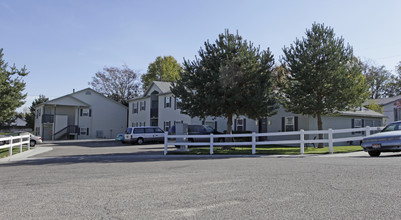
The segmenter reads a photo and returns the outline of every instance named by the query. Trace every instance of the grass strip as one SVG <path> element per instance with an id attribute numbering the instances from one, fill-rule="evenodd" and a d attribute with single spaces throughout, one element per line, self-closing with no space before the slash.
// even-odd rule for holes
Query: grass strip
<path id="1" fill-rule="evenodd" d="M 300 147 L 284 146 L 272 145 L 274 146 L 256 146 L 256 155 L 300 155 Z M 252 155 L 252 146 L 240 146 L 238 147 L 232 147 L 232 149 L 224 149 L 221 147 L 214 147 L 214 154 L 239 155 Z M 210 154 L 210 147 L 190 147 L 188 152 L 177 151 L 169 151 L 168 154 L 177 154 L 200 155 L 206 155 Z M 336 146 L 332 148 L 334 153 L 343 153 L 359 151 L 364 150 L 359 146 Z M 304 154 L 329 154 L 329 147 L 319 148 L 305 147 Z"/>

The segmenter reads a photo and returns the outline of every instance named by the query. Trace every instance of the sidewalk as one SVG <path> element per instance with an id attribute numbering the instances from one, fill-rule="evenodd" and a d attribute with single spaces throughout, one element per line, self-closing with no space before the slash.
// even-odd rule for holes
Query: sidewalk
<path id="1" fill-rule="evenodd" d="M 18 153 L 8 157 L 2 158 L 0 159 L 0 163 L 4 163 L 7 162 L 24 160 L 32 156 L 43 153 L 53 150 L 53 148 L 52 147 L 38 146 L 37 146 L 33 148 L 33 149 L 25 151 L 21 153 Z"/>

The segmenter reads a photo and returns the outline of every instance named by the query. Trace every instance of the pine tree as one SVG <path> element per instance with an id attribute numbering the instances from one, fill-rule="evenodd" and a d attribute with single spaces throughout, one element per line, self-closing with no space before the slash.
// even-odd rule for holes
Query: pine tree
<path id="1" fill-rule="evenodd" d="M 26 98 L 26 94 L 22 94 L 24 90 L 26 85 L 22 78 L 28 74 L 28 73 L 25 67 L 18 69 L 16 68 L 15 64 L 9 68 L 8 64 L 3 59 L 3 49 L 0 49 L 0 124 L 4 124 L 4 123 L 12 118 L 16 115 L 16 109 L 21 106 L 25 103 L 24 99 Z"/>
<path id="2" fill-rule="evenodd" d="M 173 84 L 172 91 L 175 96 L 181 100 L 180 106 L 181 110 L 192 117 L 197 117 L 204 118 L 208 116 L 220 117 L 221 116 L 227 118 L 227 133 L 232 133 L 232 120 L 235 115 L 244 115 L 250 118 L 254 119 L 266 117 L 274 114 L 277 107 L 277 101 L 273 93 L 273 81 L 272 77 L 274 61 L 273 56 L 269 50 L 264 51 L 260 51 L 259 47 L 254 47 L 252 43 L 242 39 L 238 34 L 230 34 L 227 29 L 224 34 L 220 34 L 218 39 L 213 44 L 208 41 L 204 42 L 204 47 L 199 50 L 199 56 L 193 61 L 185 60 L 183 71 L 180 75 L 180 79 Z"/>
<path id="3" fill-rule="evenodd" d="M 336 113 L 343 110 L 348 110 L 361 105 L 368 98 L 368 89 L 362 72 L 360 63 L 353 55 L 353 51 L 350 45 L 345 46 L 343 38 L 336 37 L 332 28 L 319 24 L 314 23 L 311 30 L 306 30 L 306 37 L 301 40 L 297 39 L 291 47 L 284 47 L 283 63 L 289 73 L 286 81 L 287 85 L 283 87 L 282 91 L 284 96 L 283 103 L 286 109 L 294 113 L 306 115 L 311 115 L 317 118 L 318 129 L 322 131 L 323 127 L 322 116 Z M 323 138 L 321 133 L 319 139 Z"/>

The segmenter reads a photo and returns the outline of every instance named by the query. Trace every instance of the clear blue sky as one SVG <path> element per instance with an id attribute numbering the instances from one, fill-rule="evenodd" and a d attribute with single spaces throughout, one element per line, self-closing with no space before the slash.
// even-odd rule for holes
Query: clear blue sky
<path id="1" fill-rule="evenodd" d="M 213 41 L 227 28 L 232 32 L 238 30 L 240 35 L 264 49 L 269 48 L 273 53 L 277 62 L 282 53 L 283 46 L 288 46 L 294 42 L 296 38 L 303 38 L 306 29 L 310 29 L 313 22 L 323 23 L 333 28 L 337 36 L 341 36 L 355 49 L 353 54 L 365 60 L 370 59 L 377 65 L 385 65 L 388 70 L 393 72 L 396 65 L 401 59 L 401 0 L 339 0 L 273 1 L 263 0 L 259 1 L 211 0 L 198 1 L 184 0 L 160 0 L 134 1 L 112 0 L 108 1 L 94 0 L 0 0 L 0 48 L 4 48 L 4 58 L 10 64 L 14 63 L 19 67 L 26 66 L 30 73 L 26 78 L 28 97 L 24 106 L 30 106 L 32 102 L 40 93 L 52 99 L 87 87 L 95 73 L 105 66 L 120 66 L 124 64 L 141 73 L 145 73 L 149 64 L 158 56 L 173 55 L 181 64 L 184 58 L 192 60 L 207 39 Z"/>

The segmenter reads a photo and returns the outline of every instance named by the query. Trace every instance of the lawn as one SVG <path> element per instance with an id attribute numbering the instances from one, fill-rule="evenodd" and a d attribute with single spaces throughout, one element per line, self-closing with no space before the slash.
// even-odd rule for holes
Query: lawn
<path id="1" fill-rule="evenodd" d="M 9 156 L 9 148 L 3 148 L 5 149 L 0 149 L 0 158 L 3 158 Z M 13 147 L 13 155 L 16 154 L 20 153 L 19 152 L 19 147 Z M 29 149 L 27 147 L 23 147 L 22 150 L 23 152 Z"/>
<path id="2" fill-rule="evenodd" d="M 298 147 L 272 145 L 271 145 L 269 146 L 260 146 L 256 147 L 256 155 L 300 155 L 300 148 Z M 240 147 L 234 147 L 230 150 L 223 149 L 220 147 L 214 147 L 214 154 L 242 155 L 252 155 L 252 148 L 246 146 Z M 205 155 L 210 154 L 210 147 L 191 147 L 188 152 L 173 151 L 169 151 L 168 154 L 180 154 L 201 155 Z M 334 153 L 343 153 L 359 151 L 364 150 L 359 146 L 337 146 L 333 148 Z M 329 147 L 319 148 L 308 147 L 304 149 L 304 154 L 329 154 Z"/>

